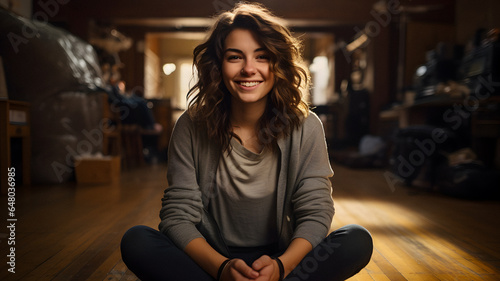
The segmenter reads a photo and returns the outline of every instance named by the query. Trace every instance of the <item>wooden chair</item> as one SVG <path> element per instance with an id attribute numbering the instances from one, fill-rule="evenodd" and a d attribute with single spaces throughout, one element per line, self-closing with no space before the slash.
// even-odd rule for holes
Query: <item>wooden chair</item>
<path id="1" fill-rule="evenodd" d="M 102 153 L 105 155 L 110 155 L 121 156 L 122 167 L 129 168 L 135 166 L 140 166 L 144 164 L 144 158 L 142 155 L 142 147 L 141 130 L 138 125 L 124 124 L 122 122 L 119 107 L 110 103 L 108 95 L 104 93 L 102 96 L 103 112 L 102 111 L 103 118 L 101 124 L 103 134 Z"/>
<path id="2" fill-rule="evenodd" d="M 105 155 L 110 155 L 121 156 L 122 152 L 122 147 L 121 134 L 122 126 L 119 112 L 114 106 L 109 103 L 108 96 L 106 93 L 102 93 L 102 118 L 101 127 L 103 134 L 102 153 Z"/>
<path id="3" fill-rule="evenodd" d="M 131 168 L 129 167 L 141 166 L 145 164 L 144 156 L 143 151 L 143 147 L 141 129 L 139 125 L 133 124 L 121 124 L 121 138 L 123 150 L 124 150 L 122 155 L 123 157 L 125 167 Z"/>

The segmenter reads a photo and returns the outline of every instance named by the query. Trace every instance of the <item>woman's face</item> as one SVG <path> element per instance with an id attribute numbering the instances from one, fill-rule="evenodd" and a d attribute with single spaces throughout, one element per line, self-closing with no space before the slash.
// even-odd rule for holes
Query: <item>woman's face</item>
<path id="1" fill-rule="evenodd" d="M 233 97 L 232 102 L 233 105 L 239 105 L 260 103 L 266 105 L 267 95 L 273 87 L 274 83 L 274 75 L 270 70 L 270 63 L 268 51 L 258 42 L 254 33 L 245 29 L 235 29 L 227 36 L 224 46 L 224 53 L 222 65 L 222 74 L 223 80 L 227 88 Z"/>

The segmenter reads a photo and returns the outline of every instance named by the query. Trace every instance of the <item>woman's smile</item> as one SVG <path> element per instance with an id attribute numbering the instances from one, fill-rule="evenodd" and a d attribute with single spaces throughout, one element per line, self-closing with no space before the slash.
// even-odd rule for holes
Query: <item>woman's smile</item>
<path id="1" fill-rule="evenodd" d="M 235 83 L 239 84 L 240 88 L 243 90 L 250 91 L 255 89 L 263 82 L 261 81 L 238 81 Z"/>

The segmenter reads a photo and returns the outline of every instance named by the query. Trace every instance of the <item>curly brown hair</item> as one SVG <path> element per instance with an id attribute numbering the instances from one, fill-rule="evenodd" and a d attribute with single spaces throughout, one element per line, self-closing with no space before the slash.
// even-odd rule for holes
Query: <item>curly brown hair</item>
<path id="1" fill-rule="evenodd" d="M 256 4 L 238 3 L 233 10 L 225 12 L 219 15 L 211 29 L 207 40 L 195 48 L 193 52 L 194 56 L 193 63 L 198 71 L 198 82 L 192 87 L 188 93 L 189 104 L 188 113 L 194 121 L 206 127 L 209 137 L 219 143 L 224 150 L 231 149 L 230 142 L 232 137 L 239 138 L 232 133 L 232 129 L 230 121 L 231 107 L 231 96 L 222 79 L 222 65 L 225 39 L 234 29 L 246 29 L 255 33 L 270 56 L 270 69 L 274 74 L 275 79 L 273 88 L 268 95 L 266 110 L 260 119 L 258 135 L 260 143 L 272 148 L 278 139 L 287 135 L 294 129 L 299 127 L 304 117 L 308 115 L 308 105 L 302 98 L 301 88 L 307 88 L 310 79 L 307 70 L 301 66 L 301 42 L 290 34 L 289 29 L 284 26 L 281 21 L 262 5 Z"/>

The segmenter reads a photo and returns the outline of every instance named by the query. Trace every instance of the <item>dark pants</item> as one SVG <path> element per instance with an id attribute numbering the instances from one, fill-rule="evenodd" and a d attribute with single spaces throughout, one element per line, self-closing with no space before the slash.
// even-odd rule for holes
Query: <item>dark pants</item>
<path id="1" fill-rule="evenodd" d="M 156 230 L 146 226 L 135 226 L 127 231 L 121 240 L 121 250 L 123 260 L 130 270 L 135 273 L 137 277 L 144 281 L 151 280 L 213 281 L 214 279 L 201 268 L 183 251 L 175 246 L 168 237 Z M 309 253 L 294 270 L 284 279 L 288 281 L 316 280 L 323 281 L 344 280 L 357 273 L 369 263 L 372 254 L 373 245 L 371 236 L 367 230 L 357 225 L 347 225 L 333 232 Z M 274 256 L 279 253 L 269 251 L 269 247 L 259 248 L 231 249 L 234 258 L 240 258 L 250 264 L 263 254 Z"/>

